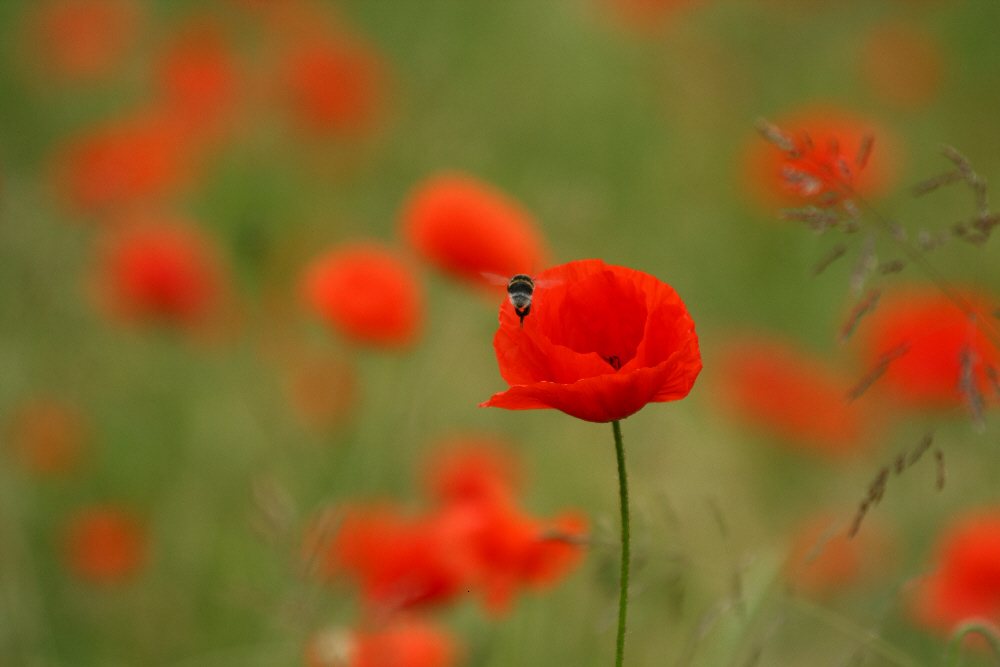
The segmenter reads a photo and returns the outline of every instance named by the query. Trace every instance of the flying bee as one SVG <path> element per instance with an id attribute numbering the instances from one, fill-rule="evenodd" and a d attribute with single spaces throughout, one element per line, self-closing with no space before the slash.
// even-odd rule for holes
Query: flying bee
<path id="1" fill-rule="evenodd" d="M 536 288 L 549 287 L 559 283 L 558 281 L 544 280 L 536 280 L 525 274 L 518 274 L 508 278 L 484 272 L 482 275 L 490 282 L 497 285 L 506 285 L 507 294 L 516 314 L 520 319 L 520 328 L 523 328 L 524 319 L 528 316 L 531 310 L 533 296 Z"/>

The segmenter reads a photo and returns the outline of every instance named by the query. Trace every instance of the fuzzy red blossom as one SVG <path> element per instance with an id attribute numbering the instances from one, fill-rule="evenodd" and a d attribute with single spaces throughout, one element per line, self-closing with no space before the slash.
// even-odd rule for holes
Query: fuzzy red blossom
<path id="1" fill-rule="evenodd" d="M 886 192 L 896 177 L 897 149 L 891 135 L 875 122 L 838 109 L 818 107 L 775 120 L 773 126 L 783 137 L 782 142 L 768 141 L 755 138 L 746 154 L 743 166 L 746 182 L 754 197 L 769 209 L 782 206 L 827 205 L 836 203 L 856 192 L 863 197 L 876 197 Z"/>
<path id="2" fill-rule="evenodd" d="M 89 430 L 86 418 L 76 407 L 62 400 L 46 397 L 36 397 L 19 406 L 9 418 L 8 435 L 15 456 L 25 468 L 37 475 L 53 475 L 66 474 L 78 466 L 86 450 Z"/>
<path id="3" fill-rule="evenodd" d="M 105 213 L 111 210 L 157 202 L 176 191 L 188 176 L 192 165 L 183 127 L 168 115 L 157 112 L 144 112 L 107 123 L 74 139 L 64 147 L 56 159 L 57 185 L 67 203 L 75 209 L 89 213 Z"/>
<path id="4" fill-rule="evenodd" d="M 510 446 L 501 439 L 491 436 L 473 434 L 455 436 L 441 443 L 436 454 L 425 468 L 426 487 L 432 499 L 440 505 L 488 502 L 506 502 L 514 498 L 521 487 L 521 468 L 510 452 Z"/>
<path id="5" fill-rule="evenodd" d="M 36 4 L 31 22 L 32 47 L 45 70 L 63 78 L 75 80 L 92 80 L 106 76 L 122 62 L 129 48 L 135 40 L 139 26 L 139 11 L 132 0 L 45 0 Z"/>
<path id="6" fill-rule="evenodd" d="M 307 645 L 305 659 L 307 667 L 449 667 L 456 664 L 458 651 L 452 637 L 436 627 L 415 620 L 405 620 L 374 631 L 349 631 L 341 629 L 334 629 L 321 632 L 313 636 Z"/>
<path id="7" fill-rule="evenodd" d="M 322 554 L 323 572 L 330 577 L 346 574 L 357 580 L 366 609 L 379 616 L 403 610 L 449 602 L 465 591 L 464 586 L 468 580 L 468 566 L 454 550 L 442 526 L 431 516 L 409 516 L 388 505 L 372 507 L 358 507 L 345 510 L 337 534 Z"/>
<path id="8" fill-rule="evenodd" d="M 305 306 L 331 326 L 355 341 L 383 347 L 401 347 L 414 343 L 422 324 L 423 296 L 417 278 L 403 260 L 392 250 L 375 244 L 358 244 L 339 248 L 326 253 L 309 266 L 301 278 L 300 293 Z"/>
<path id="9" fill-rule="evenodd" d="M 314 37 L 298 42 L 286 55 L 283 67 L 283 77 L 291 110 L 297 123 L 304 131 L 323 136 L 354 137 L 371 129 L 383 109 L 385 93 L 385 77 L 381 60 L 373 51 L 356 40 L 342 36 L 319 39 Z"/>
<path id="10" fill-rule="evenodd" d="M 919 624 L 939 631 L 943 634 L 949 634 L 963 621 L 981 618 L 1000 624 L 1000 513 L 994 508 L 968 514 L 955 521 L 939 541 L 936 555 L 937 570 L 924 580 L 913 600 L 913 615 Z"/>
<path id="11" fill-rule="evenodd" d="M 884 529 L 877 531 L 867 530 L 853 537 L 848 534 L 849 526 L 838 522 L 833 514 L 821 514 L 811 518 L 795 530 L 784 569 L 785 579 L 796 591 L 814 597 L 829 597 L 852 587 L 856 587 L 874 579 L 887 570 L 892 559 L 891 546 Z"/>
<path id="12" fill-rule="evenodd" d="M 407 241 L 429 261 L 445 272 L 464 280 L 481 285 L 488 284 L 483 272 L 507 277 L 522 273 L 533 273 L 542 266 L 545 256 L 544 241 L 532 216 L 506 194 L 475 178 L 459 174 L 442 174 L 431 177 L 416 187 L 402 213 L 402 231 Z"/>
<path id="13" fill-rule="evenodd" d="M 984 396 L 994 392 L 990 372 L 997 373 L 1000 354 L 990 340 L 960 308 L 939 291 L 929 288 L 904 288 L 897 292 L 883 296 L 877 309 L 862 326 L 862 354 L 868 364 L 872 365 L 894 350 L 906 350 L 891 362 L 879 383 L 904 404 L 917 408 L 946 408 L 958 405 L 969 398 L 970 387 Z M 983 295 L 967 290 L 963 297 L 977 311 L 984 326 L 992 326 L 990 300 Z"/>
<path id="14" fill-rule="evenodd" d="M 65 563 L 71 572 L 82 579 L 99 584 L 111 584 L 123 582 L 134 576 L 142 566 L 146 556 L 148 539 L 145 528 L 127 511 L 111 504 L 89 506 L 78 511 L 70 518 L 63 537 Z"/>
<path id="15" fill-rule="evenodd" d="M 225 300 L 226 280 L 218 252 L 209 238 L 195 227 L 183 222 L 148 222 L 110 233 L 100 257 L 96 281 L 98 298 L 111 315 L 120 320 L 139 324 L 156 323 L 186 327 L 204 325 L 218 316 Z"/>
<path id="16" fill-rule="evenodd" d="M 202 21 L 184 27 L 161 57 L 158 70 L 158 82 L 165 107 L 195 139 L 212 138 L 223 133 L 232 122 L 239 98 L 240 70 L 231 49 L 221 28 L 211 23 Z"/>
<path id="17" fill-rule="evenodd" d="M 629 268 L 607 265 L 599 260 L 580 260 L 554 267 L 539 273 L 530 315 L 524 319 L 522 327 L 509 299 L 500 308 L 500 326 L 493 340 L 501 375 L 510 387 L 481 405 L 515 410 L 553 408 L 587 421 L 605 422 L 623 419 L 649 403 L 678 400 L 688 395 L 702 366 L 693 320 L 677 293 L 668 285 L 647 274 Z"/>
<path id="18" fill-rule="evenodd" d="M 755 337 L 732 342 L 723 352 L 718 363 L 717 380 L 722 407 L 741 420 L 778 437 L 788 446 L 827 456 L 839 457 L 856 452 L 867 442 L 868 415 L 861 402 L 848 403 L 846 397 L 853 381 L 836 371 L 830 365 L 801 351 L 791 344 L 761 337 Z"/>

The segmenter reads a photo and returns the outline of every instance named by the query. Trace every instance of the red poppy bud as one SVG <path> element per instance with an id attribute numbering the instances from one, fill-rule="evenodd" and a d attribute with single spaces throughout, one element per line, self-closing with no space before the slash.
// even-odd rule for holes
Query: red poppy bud
<path id="1" fill-rule="evenodd" d="M 144 560 L 147 540 L 144 528 L 125 511 L 113 505 L 85 507 L 71 518 L 64 536 L 65 556 L 68 568 L 77 576 L 95 583 L 108 584 L 124 581 L 135 574 Z"/>
<path id="2" fill-rule="evenodd" d="M 495 395 L 481 406 L 521 409 L 553 408 L 587 421 L 604 422 L 620 420 L 636 412 L 648 403 L 679 400 L 688 394 L 702 366 L 694 323 L 674 289 L 650 275 L 623 267 L 608 265 L 599 260 L 580 260 L 548 269 L 538 275 L 530 313 L 521 324 L 509 300 L 500 309 L 500 326 L 493 340 L 501 375 L 511 388 Z"/>
<path id="3" fill-rule="evenodd" d="M 407 241 L 429 261 L 444 271 L 457 277 L 481 285 L 489 284 L 483 276 L 483 272 L 509 277 L 521 273 L 532 273 L 540 268 L 544 259 L 544 245 L 536 224 L 528 213 L 502 192 L 469 176 L 455 174 L 435 176 L 419 185 L 402 212 L 402 231 Z"/>
<path id="4" fill-rule="evenodd" d="M 373 244 L 350 246 L 331 251 L 318 259 L 304 273 L 301 283 L 301 295 L 306 306 L 330 325 L 357 341 L 374 345 L 396 347 L 410 345 L 415 339 L 421 326 L 422 296 L 417 280 L 407 266 L 392 251 Z"/>

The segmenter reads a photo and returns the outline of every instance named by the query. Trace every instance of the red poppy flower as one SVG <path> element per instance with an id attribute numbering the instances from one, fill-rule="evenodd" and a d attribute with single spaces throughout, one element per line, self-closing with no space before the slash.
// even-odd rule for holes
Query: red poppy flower
<path id="1" fill-rule="evenodd" d="M 390 506 L 369 507 L 346 510 L 336 535 L 323 552 L 323 569 L 330 578 L 344 573 L 357 579 L 366 608 L 379 616 L 411 608 L 439 604 L 453 600 L 465 590 L 464 586 L 468 579 L 468 569 L 455 553 L 441 527 L 431 518 L 406 516 Z"/>
<path id="2" fill-rule="evenodd" d="M 432 498 L 441 505 L 500 501 L 504 502 L 512 499 L 520 488 L 521 469 L 511 454 L 509 445 L 495 436 L 483 435 L 463 435 L 450 438 L 441 444 L 439 450 L 426 467 L 427 488 Z"/>
<path id="3" fill-rule="evenodd" d="M 646 273 L 593 260 L 581 260 L 553 267 L 539 274 L 530 315 L 524 319 L 522 328 L 509 300 L 500 309 L 500 326 L 493 340 L 501 375 L 511 388 L 495 395 L 481 406 L 521 409 L 553 408 L 587 421 L 604 422 L 620 420 L 636 412 L 648 403 L 679 400 L 688 394 L 702 366 L 694 323 L 675 290 Z"/>
<path id="4" fill-rule="evenodd" d="M 343 38 L 322 40 L 311 38 L 299 44 L 287 55 L 284 67 L 284 78 L 292 110 L 302 128 L 309 132 L 351 137 L 368 130 L 373 124 L 383 105 L 384 86 L 381 60 L 371 51 L 355 41 Z"/>
<path id="5" fill-rule="evenodd" d="M 433 626 L 413 620 L 408 620 L 390 625 L 377 631 L 365 632 L 354 632 L 338 629 L 334 629 L 319 633 L 312 638 L 306 648 L 306 664 L 311 667 L 449 667 L 455 663 L 457 656 L 455 642 L 448 634 Z"/>
<path id="6" fill-rule="evenodd" d="M 774 121 L 775 125 L 789 137 L 795 146 L 790 151 L 755 136 L 746 154 L 743 166 L 745 179 L 751 194 L 764 206 L 771 209 L 783 206 L 800 206 L 809 203 L 840 200 L 846 186 L 866 197 L 874 197 L 885 193 L 895 179 L 898 149 L 888 132 L 870 120 L 834 108 L 814 108 Z M 872 137 L 874 142 L 866 160 L 856 163 L 866 137 Z"/>
<path id="7" fill-rule="evenodd" d="M 139 21 L 138 12 L 133 2 L 126 0 L 51 0 L 41 4 L 34 20 L 34 47 L 44 67 L 59 76 L 74 79 L 93 79 L 106 75 L 114 66 L 119 64 L 136 35 Z"/>
<path id="8" fill-rule="evenodd" d="M 891 362 L 880 383 L 905 403 L 918 408 L 948 407 L 961 404 L 963 400 L 963 354 L 968 354 L 968 366 L 979 392 L 990 394 L 989 368 L 997 373 L 1000 354 L 990 341 L 956 305 L 937 290 L 915 288 L 882 297 L 878 308 L 863 325 L 862 343 L 864 356 L 871 366 L 888 353 L 905 347 L 906 352 Z M 967 293 L 966 297 L 980 314 L 985 326 L 991 326 L 989 302 L 984 296 Z"/>
<path id="9" fill-rule="evenodd" d="M 488 284 L 483 272 L 509 277 L 521 273 L 531 273 L 540 268 L 545 254 L 543 240 L 532 217 L 508 196 L 485 183 L 464 175 L 438 175 L 418 185 L 404 209 L 402 216 L 402 231 L 408 242 L 426 258 L 445 272 L 480 285 Z"/>
<path id="10" fill-rule="evenodd" d="M 143 563 L 147 548 L 147 537 L 144 529 L 129 513 L 114 505 L 98 505 L 81 509 L 70 519 L 64 535 L 64 550 L 67 566 L 75 575 L 95 583 L 106 584 L 121 582 L 133 576 Z"/>
<path id="11" fill-rule="evenodd" d="M 181 326 L 193 326 L 207 323 L 219 313 L 223 301 L 224 279 L 220 260 L 211 242 L 196 228 L 183 223 L 158 222 L 127 228 L 113 234 L 107 239 L 97 277 L 98 297 L 114 316 L 124 321 L 140 323 L 162 323 Z"/>
<path id="12" fill-rule="evenodd" d="M 931 33 L 901 22 L 892 22 L 879 25 L 869 36 L 861 52 L 862 75 L 872 94 L 892 105 L 910 108 L 922 107 L 929 103 L 939 91 L 944 77 L 944 57 L 942 49 Z"/>
<path id="13" fill-rule="evenodd" d="M 160 113 L 145 113 L 108 124 L 73 141 L 56 160 L 58 184 L 67 202 L 75 208 L 88 212 L 101 212 L 113 207 L 131 206 L 161 199 L 176 188 L 187 175 L 190 164 L 181 126 Z"/>
<path id="14" fill-rule="evenodd" d="M 941 539 L 937 548 L 939 568 L 923 582 L 914 599 L 914 616 L 920 624 L 948 633 L 962 621 L 977 618 L 985 618 L 1000 624 L 1000 514 L 994 509 L 967 515 L 956 522 Z"/>
<path id="15" fill-rule="evenodd" d="M 780 437 L 790 445 L 824 455 L 839 456 L 856 452 L 866 441 L 867 413 L 859 402 L 848 403 L 846 399 L 852 380 L 842 376 L 826 364 L 782 342 L 760 338 L 731 343 L 721 356 L 718 366 L 719 398 L 724 406 L 742 420 Z"/>
<path id="16" fill-rule="evenodd" d="M 221 28 L 210 23 L 201 22 L 185 27 L 161 58 L 159 66 L 159 82 L 165 106 L 195 138 L 209 138 L 224 132 L 226 124 L 230 122 L 238 100 L 239 70 Z"/>
<path id="17" fill-rule="evenodd" d="M 422 296 L 417 280 L 410 270 L 392 251 L 374 244 L 348 246 L 328 252 L 313 263 L 305 272 L 301 281 L 301 295 L 306 306 L 329 324 L 357 341 L 382 346 L 396 347 L 410 345 L 415 339 L 421 326 Z"/>
<path id="18" fill-rule="evenodd" d="M 39 397 L 22 404 L 11 417 L 9 425 L 9 440 L 17 457 L 26 468 L 38 475 L 64 474 L 78 465 L 86 447 L 88 429 L 86 420 L 81 412 L 72 405 L 57 399 Z"/>

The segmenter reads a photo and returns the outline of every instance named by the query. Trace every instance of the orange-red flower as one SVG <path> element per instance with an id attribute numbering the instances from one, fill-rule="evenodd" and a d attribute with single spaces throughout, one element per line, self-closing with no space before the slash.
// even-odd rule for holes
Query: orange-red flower
<path id="1" fill-rule="evenodd" d="M 19 406 L 10 418 L 9 427 L 9 438 L 15 454 L 21 463 L 33 473 L 41 475 L 63 474 L 75 468 L 79 463 L 85 451 L 88 432 L 87 421 L 81 412 L 72 405 L 61 400 L 43 397 L 37 397 Z"/>
<path id="2" fill-rule="evenodd" d="M 915 618 L 921 624 L 949 634 L 957 624 L 969 619 L 984 618 L 1000 624 L 1000 512 L 993 509 L 966 515 L 956 522 L 939 541 L 936 558 L 939 568 L 925 580 L 915 596 L 913 610 Z"/>
<path id="3" fill-rule="evenodd" d="M 144 527 L 126 511 L 119 507 L 110 504 L 85 507 L 72 516 L 65 531 L 63 544 L 66 564 L 73 573 L 83 579 L 100 584 L 110 584 L 124 581 L 136 574 L 145 559 L 147 548 L 147 536 Z"/>
<path id="4" fill-rule="evenodd" d="M 308 667 L 449 667 L 455 663 L 458 652 L 453 639 L 445 632 L 433 626 L 413 620 L 405 620 L 374 631 L 349 631 L 336 628 L 318 633 L 307 643 L 305 659 Z"/>
<path id="5" fill-rule="evenodd" d="M 342 37 L 324 39 L 310 38 L 296 45 L 286 56 L 283 75 L 292 112 L 299 125 L 308 132 L 345 137 L 353 137 L 371 128 L 381 111 L 385 94 L 381 60 L 369 49 L 356 41 Z"/>
<path id="6" fill-rule="evenodd" d="M 999 373 L 1000 353 L 987 337 L 959 307 L 938 290 L 914 288 L 883 296 L 878 308 L 862 326 L 863 354 L 870 366 L 892 351 L 905 349 L 904 353 L 890 363 L 884 377 L 879 382 L 904 402 L 918 408 L 955 406 L 967 398 L 968 386 L 963 387 L 963 370 L 970 371 L 973 385 L 982 395 L 991 393 L 990 369 Z M 983 326 L 993 327 L 987 298 L 969 292 L 964 296 L 978 313 Z M 963 369 L 963 355 L 968 361 Z"/>
<path id="7" fill-rule="evenodd" d="M 155 202 L 175 190 L 187 175 L 190 164 L 184 132 L 179 124 L 162 113 L 145 112 L 107 124 L 72 141 L 57 158 L 56 166 L 58 185 L 65 199 L 72 207 L 87 212 L 105 212 L 109 209 Z"/>
<path id="8" fill-rule="evenodd" d="M 163 99 L 163 105 L 194 138 L 211 138 L 223 132 L 232 120 L 238 100 L 240 73 L 235 59 L 220 27 L 208 22 L 198 22 L 185 27 L 162 56 L 159 64 L 158 81 Z"/>
<path id="9" fill-rule="evenodd" d="M 97 279 L 98 297 L 112 315 L 123 321 L 141 323 L 161 323 L 179 326 L 193 326 L 207 323 L 218 314 L 223 302 L 225 279 L 218 253 L 209 239 L 196 228 L 185 223 L 156 222 L 122 229 L 109 235 L 101 256 Z"/>
<path id="10" fill-rule="evenodd" d="M 305 272 L 301 281 L 301 294 L 305 305 L 330 325 L 356 341 L 381 346 L 396 347 L 409 345 L 415 340 L 422 324 L 423 297 L 418 281 L 406 264 L 391 250 L 375 244 L 359 244 L 332 250 L 315 261 Z"/>
<path id="11" fill-rule="evenodd" d="M 852 382 L 824 363 L 783 342 L 761 338 L 749 338 L 730 344 L 721 356 L 718 365 L 719 397 L 724 407 L 742 420 L 779 437 L 790 445 L 825 455 L 840 456 L 854 452 L 865 442 L 866 413 L 858 402 L 848 403 L 846 398 Z"/>
<path id="12" fill-rule="evenodd" d="M 33 38 L 35 43 L 31 45 L 43 63 L 43 68 L 68 79 L 94 79 L 105 75 L 120 62 L 135 38 L 138 26 L 138 12 L 133 2 L 126 0 L 49 0 L 39 4 L 38 13 L 34 18 Z"/>
<path id="13" fill-rule="evenodd" d="M 587 421 L 602 422 L 620 420 L 636 412 L 648 403 L 677 400 L 687 396 L 702 366 L 694 323 L 678 294 L 669 286 L 646 273 L 593 260 L 579 260 L 540 272 L 530 315 L 524 319 L 523 329 L 509 300 L 500 309 L 500 326 L 493 340 L 501 375 L 511 388 L 495 395 L 481 406 L 521 409 L 553 408 Z"/>
<path id="14" fill-rule="evenodd" d="M 545 254 L 543 240 L 532 217 L 517 203 L 502 192 L 479 180 L 460 174 L 437 175 L 418 185 L 402 212 L 402 230 L 405 237 L 425 258 L 447 273 L 478 284 L 487 284 L 483 272 L 509 277 L 521 273 L 531 273 L 541 268 Z"/>
<path id="15" fill-rule="evenodd" d="M 886 192 L 896 177 L 897 149 L 889 133 L 872 121 L 839 109 L 818 107 L 775 120 L 775 125 L 791 140 L 792 146 L 786 150 L 771 142 L 755 137 L 744 158 L 744 177 L 751 193 L 763 206 L 770 208 L 839 201 L 846 193 L 848 188 L 866 197 L 878 196 Z M 870 151 L 865 159 L 863 147 L 866 137 L 874 139 Z"/>

